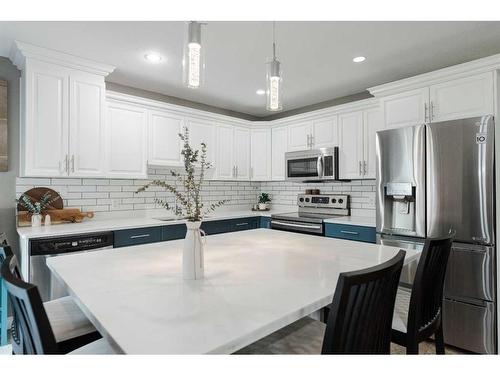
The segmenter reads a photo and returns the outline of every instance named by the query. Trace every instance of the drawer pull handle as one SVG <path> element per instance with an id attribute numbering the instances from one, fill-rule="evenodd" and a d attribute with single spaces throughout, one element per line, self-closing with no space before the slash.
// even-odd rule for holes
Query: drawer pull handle
<path id="1" fill-rule="evenodd" d="M 236 226 L 240 226 L 247 225 L 249 224 L 246 222 L 244 223 L 237 223 Z"/>
<path id="2" fill-rule="evenodd" d="M 360 235 L 359 234 L 358 232 L 343 230 L 339 231 L 344 234 L 356 235 Z"/>
<path id="3" fill-rule="evenodd" d="M 136 235 L 130 236 L 130 239 L 135 239 L 148 237 L 151 235 L 149 234 L 143 234 L 139 235 Z"/>

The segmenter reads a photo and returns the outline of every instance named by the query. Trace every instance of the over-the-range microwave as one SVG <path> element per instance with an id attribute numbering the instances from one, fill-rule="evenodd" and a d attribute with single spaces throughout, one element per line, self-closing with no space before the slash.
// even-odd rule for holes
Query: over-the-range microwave
<path id="1" fill-rule="evenodd" d="M 310 150 L 289 152 L 285 153 L 285 162 L 286 180 L 303 182 L 308 181 L 314 181 L 339 180 L 338 154 L 338 147 L 333 147 L 329 148 L 322 148 Z"/>

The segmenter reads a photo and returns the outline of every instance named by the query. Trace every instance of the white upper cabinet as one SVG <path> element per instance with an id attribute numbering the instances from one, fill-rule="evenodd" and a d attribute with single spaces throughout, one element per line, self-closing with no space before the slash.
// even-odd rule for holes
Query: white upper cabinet
<path id="1" fill-rule="evenodd" d="M 363 178 L 368 179 L 376 179 L 376 132 L 385 128 L 385 126 L 381 109 L 379 107 L 370 109 L 364 111 L 363 126 Z"/>
<path id="2" fill-rule="evenodd" d="M 489 114 L 493 114 L 494 103 L 493 80 L 493 72 L 485 73 L 442 83 L 430 86 L 430 120 L 434 122 L 465 118 L 479 116 Z"/>
<path id="3" fill-rule="evenodd" d="M 236 179 L 241 180 L 250 180 L 250 130 L 246 128 L 238 127 L 234 127 L 234 161 L 236 172 Z"/>
<path id="4" fill-rule="evenodd" d="M 426 123 L 429 111 L 429 92 L 428 88 L 423 88 L 381 98 L 381 102 L 386 128 L 396 128 Z"/>
<path id="5" fill-rule="evenodd" d="M 311 147 L 314 148 L 332 147 L 338 145 L 338 131 L 337 116 L 331 116 L 333 117 L 323 118 L 319 119 L 312 122 Z"/>
<path id="6" fill-rule="evenodd" d="M 182 133 L 184 122 L 183 117 L 174 115 L 166 111 L 154 110 L 149 110 L 149 149 L 148 164 L 155 166 L 178 166 L 182 165 L 181 151 L 182 145 L 179 133 Z"/>
<path id="7" fill-rule="evenodd" d="M 287 145 L 288 130 L 287 127 L 278 127 L 272 129 L 272 136 L 271 134 L 272 142 L 272 180 L 285 180 L 285 154 L 288 150 Z"/>
<path id="8" fill-rule="evenodd" d="M 217 145 L 218 143 L 217 151 L 216 170 L 216 174 L 217 178 L 225 180 L 235 178 L 235 166 L 233 153 L 234 147 L 234 142 L 233 138 L 234 130 L 233 126 L 229 125 L 217 124 Z"/>
<path id="9" fill-rule="evenodd" d="M 118 178 L 147 178 L 147 112 L 145 108 L 138 106 L 113 101 L 109 101 L 107 105 L 107 124 L 108 176 Z"/>
<path id="10" fill-rule="evenodd" d="M 362 167 L 363 155 L 363 112 L 361 111 L 339 114 L 339 177 L 342 179 L 357 179 L 362 178 L 363 166 Z"/>
<path id="11" fill-rule="evenodd" d="M 26 108 L 21 146 L 21 154 L 24 167 L 21 171 L 21 175 L 28 176 L 66 176 L 69 172 L 68 138 L 69 108 L 69 82 L 70 70 L 40 62 L 33 62 L 26 69 L 22 78 L 24 91 L 23 102 L 23 107 Z"/>
<path id="12" fill-rule="evenodd" d="M 84 73 L 72 74 L 70 80 L 70 96 L 71 104 L 69 134 L 69 149 L 70 153 L 69 160 L 69 174 L 72 176 L 78 176 L 101 177 L 106 175 L 106 160 L 105 141 L 106 137 L 105 116 L 105 85 L 102 77 L 97 77 L 93 75 Z"/>
<path id="13" fill-rule="evenodd" d="M 288 151 L 296 151 L 305 150 L 311 148 L 311 147 L 312 122 L 303 122 L 301 123 L 292 124 L 288 126 Z"/>
<path id="14" fill-rule="evenodd" d="M 271 129 L 251 129 L 251 148 L 250 152 L 251 158 L 251 179 L 258 181 L 268 181 L 272 179 L 271 152 L 271 146 L 272 140 Z M 286 144 L 286 137 L 285 142 Z"/>
<path id="15" fill-rule="evenodd" d="M 105 88 L 104 77 L 114 70 L 114 67 L 55 51 L 15 41 L 10 58 L 17 67 L 22 70 L 21 81 L 21 167 L 20 176 L 75 177 L 104 177 L 107 157 L 105 146 L 106 123 L 105 118 Z"/>
<path id="16" fill-rule="evenodd" d="M 187 117 L 186 120 L 186 124 L 189 130 L 190 138 L 190 144 L 192 148 L 201 150 L 201 143 L 205 144 L 207 148 L 207 161 L 211 163 L 213 168 L 215 167 L 216 153 L 217 142 L 216 141 L 216 128 L 214 123 L 210 121 L 203 120 Z"/>

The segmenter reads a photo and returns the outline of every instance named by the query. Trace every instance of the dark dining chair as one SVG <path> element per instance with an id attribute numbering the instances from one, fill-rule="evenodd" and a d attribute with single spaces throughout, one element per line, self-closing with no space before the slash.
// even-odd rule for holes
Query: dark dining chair
<path id="1" fill-rule="evenodd" d="M 419 350 L 418 344 L 434 335 L 437 354 L 445 354 L 443 330 L 442 310 L 444 283 L 448 260 L 451 251 L 453 239 L 453 233 L 450 236 L 426 240 L 424 247 L 421 254 L 415 275 L 411 291 L 401 287 L 398 290 L 392 328 L 392 341 L 397 344 L 406 347 L 407 354 L 418 354 Z"/>
<path id="2" fill-rule="evenodd" d="M 15 269 L 17 265 L 13 255 L 9 255 L 3 261 L 0 270 L 0 274 L 3 279 L 7 289 L 13 312 L 16 329 L 15 335 L 19 335 L 22 339 L 23 354 L 67 354 L 67 347 L 58 343 L 40 296 L 38 289 L 35 285 L 25 282 L 19 278 Z M 101 338 L 70 352 L 69 354 L 113 354 L 114 352 L 104 339 Z"/>
<path id="3" fill-rule="evenodd" d="M 328 319 L 326 324 L 308 317 L 302 319 L 242 349 L 234 354 L 390 354 L 391 332 L 391 326 L 397 289 L 406 251 L 400 250 L 397 255 L 385 263 L 369 268 L 357 271 L 342 273 L 339 276 Z"/>
<path id="4" fill-rule="evenodd" d="M 49 320 L 56 341 L 59 347 L 62 352 L 69 352 L 89 343 L 102 337 L 70 296 L 66 296 L 43 303 L 44 310 Z M 10 257 L 11 261 L 12 272 L 17 279 L 22 280 L 22 277 L 16 257 L 8 245 L 0 245 L 0 263 Z M 14 312 L 14 318 L 11 328 L 11 332 L 13 340 L 12 345 L 13 352 L 16 354 L 23 354 L 25 350 L 23 342 L 23 338 L 19 331 L 18 321 Z"/>

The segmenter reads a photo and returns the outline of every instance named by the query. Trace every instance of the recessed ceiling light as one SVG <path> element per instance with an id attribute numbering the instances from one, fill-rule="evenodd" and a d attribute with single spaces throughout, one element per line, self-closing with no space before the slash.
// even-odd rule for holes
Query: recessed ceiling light
<path id="1" fill-rule="evenodd" d="M 353 62 L 360 63 L 358 62 L 362 62 L 366 60 L 366 57 L 362 56 L 358 56 L 358 57 L 353 58 Z"/>
<path id="2" fill-rule="evenodd" d="M 266 91 L 262 89 L 258 89 L 256 92 L 257 95 L 263 95 L 267 92 Z"/>
<path id="3" fill-rule="evenodd" d="M 156 53 L 152 52 L 144 55 L 144 58 L 148 61 L 152 63 L 159 63 L 162 59 L 161 55 L 160 55 Z"/>

